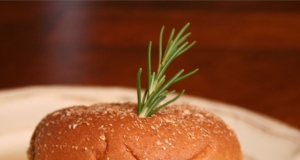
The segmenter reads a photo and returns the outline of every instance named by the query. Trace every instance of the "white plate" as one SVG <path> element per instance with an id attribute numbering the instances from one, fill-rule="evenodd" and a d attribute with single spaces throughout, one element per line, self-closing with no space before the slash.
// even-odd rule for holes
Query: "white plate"
<path id="1" fill-rule="evenodd" d="M 136 102 L 136 91 L 132 89 L 116 87 L 102 87 L 58 86 L 34 86 L 8 90 L 0 91 L 0 160 L 27 160 L 26 153 L 31 135 L 35 127 L 42 118 L 47 114 L 58 109 L 74 105 L 90 105 L 99 102 L 118 102 L 131 101 Z M 208 110 L 218 115 L 235 130 L 241 144 L 245 160 L 300 160 L 300 133 L 299 131 L 272 119 L 254 113 L 238 107 L 226 104 L 189 96 L 183 96 L 175 103 L 188 103 Z"/>

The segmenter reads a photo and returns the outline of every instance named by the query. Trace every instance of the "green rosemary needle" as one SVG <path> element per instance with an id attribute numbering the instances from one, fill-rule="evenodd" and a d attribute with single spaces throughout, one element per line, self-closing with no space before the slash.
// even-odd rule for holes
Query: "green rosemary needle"
<path id="1" fill-rule="evenodd" d="M 170 100 L 162 104 L 160 104 L 168 95 L 175 92 L 175 90 L 170 91 L 166 90 L 173 84 L 186 78 L 191 75 L 195 73 L 199 69 L 196 69 L 184 75 L 182 75 L 184 71 L 183 69 L 178 72 L 172 77 L 166 81 L 166 77 L 164 73 L 169 66 L 172 61 L 190 48 L 196 43 L 195 41 L 189 44 L 189 42 L 184 42 L 191 33 L 184 34 L 185 30 L 188 28 L 189 24 L 188 22 L 178 33 L 174 39 L 175 29 L 172 29 L 167 45 L 163 54 L 162 40 L 163 36 L 164 27 L 163 26 L 160 33 L 159 42 L 159 53 L 158 68 L 156 72 L 152 72 L 151 67 L 152 69 L 151 62 L 151 50 L 152 42 L 149 42 L 147 67 L 148 67 L 147 73 L 148 86 L 143 95 L 142 96 L 141 89 L 141 80 L 142 68 L 140 68 L 137 74 L 137 87 L 138 109 L 138 117 L 149 117 L 160 109 L 164 107 L 178 99 L 184 92 L 183 89 L 177 96 Z"/>

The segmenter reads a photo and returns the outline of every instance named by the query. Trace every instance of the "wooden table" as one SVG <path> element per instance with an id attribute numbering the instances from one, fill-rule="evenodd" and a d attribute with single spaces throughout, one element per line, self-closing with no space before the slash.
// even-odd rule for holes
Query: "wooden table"
<path id="1" fill-rule="evenodd" d="M 300 129 L 300 2 L 180 2 L 176 1 L 170 2 L 67 2 L 0 2 L 0 89 L 7 89 L 31 85 L 51 85 L 55 84 L 68 85 L 83 85 L 135 87 L 136 74 L 140 66 L 146 71 L 147 48 L 150 39 L 153 43 L 153 63 L 157 63 L 158 39 L 160 28 L 165 24 L 165 41 L 173 27 L 178 30 L 188 22 L 192 23 L 188 30 L 192 32 L 189 41 L 197 41 L 196 45 L 174 62 L 166 74 L 170 76 L 183 67 L 188 71 L 199 67 L 199 72 L 187 79 L 176 84 L 172 88 L 178 91 L 185 89 L 187 94 L 237 105 L 242 107 L 274 118 Z M 143 77 L 143 88 L 146 83 L 145 71 Z"/>

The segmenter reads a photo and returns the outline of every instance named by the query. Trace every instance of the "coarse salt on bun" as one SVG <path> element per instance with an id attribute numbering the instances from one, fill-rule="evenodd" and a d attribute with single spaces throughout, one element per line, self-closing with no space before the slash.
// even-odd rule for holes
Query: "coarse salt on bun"
<path id="1" fill-rule="evenodd" d="M 139 118 L 137 115 L 137 105 L 134 103 L 103 103 L 93 105 L 89 107 L 83 106 L 72 107 L 56 111 L 46 116 L 37 126 L 32 137 L 28 151 L 28 159 L 31 160 L 242 160 L 242 155 L 239 143 L 235 134 L 222 120 L 211 113 L 189 105 L 175 105 L 167 106 L 151 116 L 146 118 Z"/>

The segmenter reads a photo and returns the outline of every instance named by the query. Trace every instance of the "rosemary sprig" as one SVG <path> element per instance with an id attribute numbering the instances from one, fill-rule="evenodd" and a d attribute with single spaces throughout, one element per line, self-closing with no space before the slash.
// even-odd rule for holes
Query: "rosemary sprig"
<path id="1" fill-rule="evenodd" d="M 168 95 L 175 92 L 175 90 L 170 91 L 166 90 L 173 84 L 182 80 L 195 73 L 199 69 L 196 69 L 184 75 L 181 74 L 185 71 L 182 68 L 180 71 L 167 81 L 166 82 L 166 77 L 164 74 L 166 70 L 169 66 L 172 61 L 190 48 L 195 44 L 195 41 L 190 44 L 188 42 L 184 42 L 191 33 L 186 33 L 188 34 L 183 35 L 185 31 L 188 28 L 189 24 L 188 22 L 178 33 L 173 40 L 173 38 L 175 33 L 175 29 L 172 29 L 167 45 L 163 54 L 162 40 L 164 28 L 163 26 L 160 33 L 159 44 L 159 56 L 158 67 L 157 72 L 151 72 L 151 50 L 152 42 L 149 43 L 148 54 L 148 60 L 147 64 L 148 70 L 147 69 L 148 75 L 148 86 L 142 97 L 141 88 L 141 80 L 142 68 L 139 69 L 137 76 L 137 84 L 138 110 L 138 117 L 149 117 L 160 109 L 175 101 L 183 94 L 185 90 L 183 90 L 175 97 L 167 102 L 163 104 L 159 105 Z"/>

